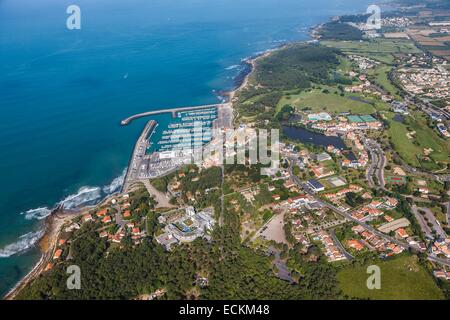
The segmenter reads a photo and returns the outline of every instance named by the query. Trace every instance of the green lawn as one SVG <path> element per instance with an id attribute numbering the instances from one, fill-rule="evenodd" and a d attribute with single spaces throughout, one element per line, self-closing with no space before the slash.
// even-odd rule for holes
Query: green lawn
<path id="1" fill-rule="evenodd" d="M 367 103 L 350 99 L 348 96 L 341 97 L 341 96 L 333 93 L 338 89 L 327 88 L 331 92 L 327 94 L 318 89 L 313 90 L 309 92 L 302 92 L 299 94 L 288 96 L 284 95 L 276 107 L 278 112 L 284 105 L 288 104 L 294 107 L 300 108 L 309 107 L 314 112 L 326 111 L 332 113 L 338 113 L 350 111 L 355 114 L 369 114 L 374 112 L 375 110 L 373 106 Z"/>
<path id="2" fill-rule="evenodd" d="M 427 126 L 426 122 L 420 114 L 416 113 L 411 114 L 413 117 L 409 116 L 406 123 L 402 123 L 392 120 L 393 116 L 393 113 L 388 113 L 387 117 L 390 123 L 389 134 L 390 137 L 395 149 L 405 161 L 411 165 L 418 167 L 422 166 L 428 169 L 437 169 L 440 167 L 434 163 L 435 162 L 440 162 L 449 163 L 450 159 L 448 151 L 450 148 L 450 143 L 438 136 L 437 133 Z M 424 148 L 430 148 L 434 150 L 429 156 L 434 162 L 421 162 L 419 161 L 418 157 L 424 156 Z M 416 132 L 411 140 L 407 136 L 408 132 L 407 127 Z"/>
<path id="3" fill-rule="evenodd" d="M 384 261 L 380 261 L 368 264 L 364 266 L 351 266 L 345 267 L 338 272 L 337 276 L 340 287 L 345 295 L 354 298 L 379 300 L 383 299 L 394 300 L 417 300 L 444 299 L 443 294 L 434 281 L 432 277 L 423 267 L 419 265 L 416 256 L 402 256 L 404 255 Z M 367 272 L 367 266 L 372 264 L 377 265 L 381 268 L 381 289 L 368 290 L 366 283 L 367 279 L 370 275 Z"/>

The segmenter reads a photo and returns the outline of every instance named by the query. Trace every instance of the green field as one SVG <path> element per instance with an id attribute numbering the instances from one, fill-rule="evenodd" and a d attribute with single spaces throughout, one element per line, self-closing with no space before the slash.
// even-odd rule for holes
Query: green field
<path id="1" fill-rule="evenodd" d="M 337 275 L 340 287 L 344 295 L 354 298 L 381 300 L 379 299 L 396 300 L 419 300 L 444 299 L 443 294 L 434 281 L 431 275 L 419 264 L 416 256 L 406 256 L 402 255 L 388 260 L 373 263 L 362 266 L 348 266 L 339 271 Z M 366 271 L 368 266 L 372 264 L 378 265 L 381 270 L 381 289 L 368 290 L 366 283 L 369 276 Z"/>
<path id="2" fill-rule="evenodd" d="M 382 87 L 398 100 L 404 100 L 397 94 L 398 90 L 391 82 L 388 78 L 388 75 L 391 69 L 392 68 L 388 66 L 382 65 L 369 72 L 369 75 L 373 75 L 375 77 L 375 81 L 378 85 Z"/>
<path id="3" fill-rule="evenodd" d="M 326 46 L 338 48 L 344 51 L 366 53 L 372 53 L 376 54 L 385 53 L 420 53 L 421 51 L 415 46 L 413 42 L 409 40 L 395 39 L 375 39 L 377 40 L 365 41 L 321 41 L 322 44 Z"/>
<path id="4" fill-rule="evenodd" d="M 394 62 L 394 58 L 392 54 L 401 53 L 420 53 L 421 51 L 409 40 L 395 39 L 375 39 L 377 40 L 365 41 L 320 41 L 323 45 L 340 49 L 345 52 L 348 53 L 360 54 L 390 65 Z"/>
<path id="5" fill-rule="evenodd" d="M 418 167 L 422 166 L 428 169 L 438 169 L 439 167 L 435 162 L 440 162 L 449 163 L 450 159 L 448 151 L 450 148 L 450 143 L 439 137 L 437 133 L 427 126 L 425 119 L 419 113 L 413 113 L 412 117 L 408 115 L 406 123 L 401 123 L 393 120 L 393 113 L 387 114 L 387 118 L 390 124 L 389 135 L 393 144 L 395 149 L 408 164 Z M 425 148 L 430 148 L 434 150 L 429 155 L 433 162 L 423 162 L 419 161 L 418 156 L 425 156 L 424 151 Z M 407 135 L 408 131 L 407 127 L 416 132 L 410 140 Z"/>
<path id="6" fill-rule="evenodd" d="M 343 97 L 334 93 L 335 89 L 329 89 L 330 93 L 327 94 L 322 92 L 322 90 L 317 89 L 307 92 L 302 92 L 298 94 L 288 96 L 284 95 L 277 106 L 277 111 L 281 110 L 282 107 L 287 104 L 301 109 L 307 107 L 311 108 L 312 112 L 326 111 L 332 113 L 338 113 L 350 111 L 355 114 L 369 114 L 375 112 L 375 108 L 371 105 L 367 103 L 350 99 L 347 95 Z"/>

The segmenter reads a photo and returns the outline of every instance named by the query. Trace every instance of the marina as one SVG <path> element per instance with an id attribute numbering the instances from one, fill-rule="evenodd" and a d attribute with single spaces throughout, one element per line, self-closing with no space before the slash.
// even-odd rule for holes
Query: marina
<path id="1" fill-rule="evenodd" d="M 233 111 L 227 110 L 219 113 L 217 109 L 230 109 L 231 104 L 219 104 L 191 107 L 186 107 L 153 111 L 132 116 L 122 121 L 122 125 L 126 125 L 135 119 L 148 116 L 167 113 L 172 113 L 172 117 L 167 123 L 163 125 L 152 119 L 146 125 L 136 143 L 132 157 L 131 157 L 124 183 L 123 190 L 126 191 L 135 182 L 159 177 L 170 173 L 177 169 L 182 165 L 192 163 L 197 152 L 214 138 L 213 129 L 222 128 L 224 126 L 231 126 L 229 119 Z M 226 119 L 222 118 L 226 115 Z"/>

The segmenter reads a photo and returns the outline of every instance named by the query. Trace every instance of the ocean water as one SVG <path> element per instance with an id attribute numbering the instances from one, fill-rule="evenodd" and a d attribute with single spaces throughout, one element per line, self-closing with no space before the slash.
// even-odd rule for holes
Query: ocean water
<path id="1" fill-rule="evenodd" d="M 370 0 L 106 0 L 0 0 L 0 282 L 0 294 L 4 293 L 29 271 L 39 258 L 39 253 L 34 244 L 41 234 L 43 219 L 55 204 L 63 200 L 68 207 L 96 200 L 118 189 L 135 140 L 147 119 L 138 120 L 126 127 L 119 126 L 120 120 L 132 114 L 153 109 L 219 102 L 215 91 L 233 88 L 233 79 L 239 73 L 241 60 L 287 41 L 308 39 L 308 28 L 338 14 L 364 12 Z M 76 3 L 81 9 L 81 30 L 66 29 L 67 7 Z"/>

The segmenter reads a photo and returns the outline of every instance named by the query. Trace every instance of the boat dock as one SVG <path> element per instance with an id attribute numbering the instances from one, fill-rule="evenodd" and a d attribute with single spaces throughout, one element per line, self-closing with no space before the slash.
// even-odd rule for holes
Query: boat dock
<path id="1" fill-rule="evenodd" d="M 217 104 L 205 105 L 197 106 L 183 107 L 157 110 L 145 112 L 133 115 L 121 121 L 121 126 L 125 126 L 129 124 L 134 120 L 140 118 L 158 114 L 168 113 L 172 113 L 172 116 L 175 118 L 178 112 L 187 111 L 197 110 L 202 109 L 215 107 L 216 108 L 229 105 L 226 103 L 224 104 Z"/>
<path id="2" fill-rule="evenodd" d="M 149 142 L 147 138 L 150 134 L 157 124 L 155 120 L 150 120 L 146 125 L 143 130 L 136 143 L 131 157 L 129 163 L 123 186 L 122 187 L 122 192 L 127 190 L 131 182 L 137 180 L 137 175 L 140 161 L 144 156 L 146 152 Z"/>

